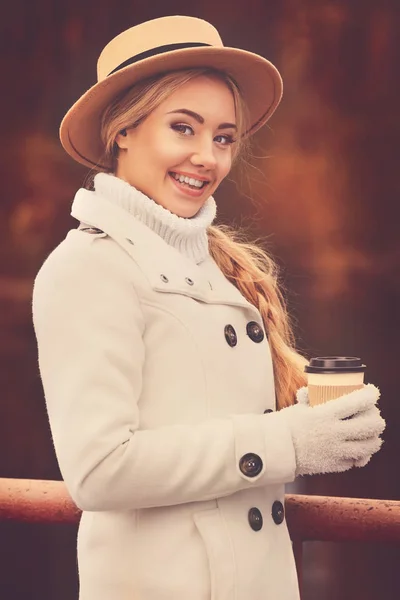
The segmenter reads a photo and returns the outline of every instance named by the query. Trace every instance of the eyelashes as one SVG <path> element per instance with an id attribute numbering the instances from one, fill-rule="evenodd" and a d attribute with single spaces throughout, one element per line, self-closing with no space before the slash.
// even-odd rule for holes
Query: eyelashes
<path id="1" fill-rule="evenodd" d="M 219 138 L 223 138 L 227 141 L 222 145 L 228 145 L 233 144 L 236 140 L 232 135 L 228 134 L 222 134 L 215 137 Z"/>
<path id="2" fill-rule="evenodd" d="M 171 129 L 183 135 L 188 137 L 194 135 L 194 131 L 192 127 L 186 124 L 182 123 L 175 123 L 170 125 Z M 221 144 L 221 145 L 225 146 L 233 144 L 236 140 L 233 135 L 229 134 L 221 134 L 217 136 L 216 135 L 215 139 L 222 138 L 225 142 L 216 142 Z"/>
<path id="3" fill-rule="evenodd" d="M 182 123 L 171 124 L 171 129 L 180 133 L 184 135 L 188 135 L 189 134 L 185 133 L 185 130 L 189 130 L 190 132 L 189 136 L 190 135 L 193 135 L 194 132 L 192 128 L 189 126 Z"/>

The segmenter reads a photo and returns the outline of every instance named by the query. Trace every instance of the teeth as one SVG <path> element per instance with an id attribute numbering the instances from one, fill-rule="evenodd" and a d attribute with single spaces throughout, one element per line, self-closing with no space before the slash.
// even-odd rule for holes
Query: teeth
<path id="1" fill-rule="evenodd" d="M 180 183 L 185 183 L 193 187 L 201 188 L 206 182 L 198 180 L 194 178 L 189 178 L 188 176 L 180 175 L 176 173 L 172 173 L 173 176 L 176 180 L 182 182 Z"/>

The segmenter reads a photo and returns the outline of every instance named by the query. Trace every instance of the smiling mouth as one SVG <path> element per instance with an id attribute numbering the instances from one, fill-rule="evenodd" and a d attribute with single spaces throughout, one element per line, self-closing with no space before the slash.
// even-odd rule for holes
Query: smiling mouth
<path id="1" fill-rule="evenodd" d="M 169 174 L 176 182 L 184 187 L 194 190 L 198 191 L 205 188 L 210 182 L 208 181 L 200 180 L 186 176 L 173 172 L 169 172 Z"/>

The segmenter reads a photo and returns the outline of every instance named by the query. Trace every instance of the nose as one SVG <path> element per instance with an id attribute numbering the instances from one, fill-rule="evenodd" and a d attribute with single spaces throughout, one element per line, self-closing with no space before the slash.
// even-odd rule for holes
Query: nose
<path id="1" fill-rule="evenodd" d="M 211 170 L 215 169 L 217 162 L 214 151 L 215 149 L 212 142 L 206 141 L 202 141 L 193 153 L 191 157 L 191 161 L 194 166 L 199 167 L 203 167 L 204 169 Z"/>

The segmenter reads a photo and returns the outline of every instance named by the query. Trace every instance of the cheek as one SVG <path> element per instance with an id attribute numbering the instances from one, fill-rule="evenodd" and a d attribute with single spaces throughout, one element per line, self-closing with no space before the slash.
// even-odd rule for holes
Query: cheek
<path id="1" fill-rule="evenodd" d="M 131 160 L 132 168 L 142 176 L 151 174 L 152 178 L 162 176 L 171 165 L 171 158 L 174 154 L 174 145 L 165 133 L 146 129 L 142 129 L 134 140 L 134 144 L 132 147 Z"/>
<path id="2" fill-rule="evenodd" d="M 232 163 L 232 154 L 231 150 L 227 150 L 224 154 L 221 161 L 220 162 L 219 168 L 219 172 L 221 179 L 225 178 L 229 173 L 231 169 Z"/>
<path id="3" fill-rule="evenodd" d="M 181 144 L 177 143 L 173 140 L 165 140 L 164 137 L 155 147 L 154 155 L 158 165 L 166 171 L 184 162 L 188 155 L 188 150 Z"/>

